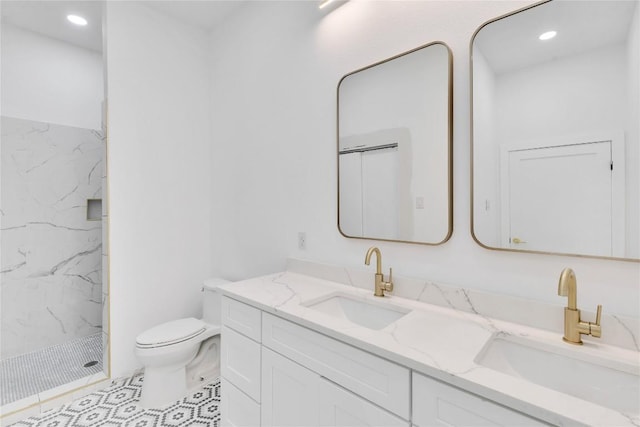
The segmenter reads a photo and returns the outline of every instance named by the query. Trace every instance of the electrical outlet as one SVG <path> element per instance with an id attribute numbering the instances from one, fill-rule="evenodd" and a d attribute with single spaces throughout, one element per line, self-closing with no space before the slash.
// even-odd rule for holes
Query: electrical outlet
<path id="1" fill-rule="evenodd" d="M 299 232 L 298 235 L 298 249 L 303 250 L 307 249 L 306 248 L 306 233 L 304 232 Z"/>

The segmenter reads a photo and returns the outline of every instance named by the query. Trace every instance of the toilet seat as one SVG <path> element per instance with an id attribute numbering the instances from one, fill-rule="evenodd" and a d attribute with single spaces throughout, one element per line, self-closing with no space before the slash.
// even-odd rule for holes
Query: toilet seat
<path id="1" fill-rule="evenodd" d="M 201 334 L 206 330 L 206 326 L 204 322 L 198 319 L 192 318 L 185 318 L 164 323 L 150 329 L 140 334 L 136 339 L 136 346 L 139 348 L 154 348 L 167 346 L 179 343 L 194 338 Z"/>

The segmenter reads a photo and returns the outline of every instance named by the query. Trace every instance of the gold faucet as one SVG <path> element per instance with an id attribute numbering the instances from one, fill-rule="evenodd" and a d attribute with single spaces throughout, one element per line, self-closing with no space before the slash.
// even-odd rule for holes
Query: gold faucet
<path id="1" fill-rule="evenodd" d="M 598 304 L 595 323 L 585 322 L 580 319 L 580 310 L 577 309 L 577 282 L 575 274 L 571 268 L 565 268 L 561 273 L 558 286 L 558 296 L 568 296 L 568 304 L 564 311 L 564 333 L 563 340 L 569 343 L 579 345 L 583 344 L 581 337 L 582 334 L 589 335 L 600 338 L 602 330 L 600 325 L 602 306 Z"/>
<path id="2" fill-rule="evenodd" d="M 380 250 L 376 247 L 372 247 L 368 249 L 365 258 L 365 264 L 369 266 L 371 255 L 375 253 L 377 262 L 376 263 L 375 286 L 374 296 L 385 297 L 384 292 L 393 292 L 392 271 L 390 267 L 389 279 L 388 283 L 384 281 L 384 277 L 382 273 L 382 263 L 381 258 L 382 258 Z"/>

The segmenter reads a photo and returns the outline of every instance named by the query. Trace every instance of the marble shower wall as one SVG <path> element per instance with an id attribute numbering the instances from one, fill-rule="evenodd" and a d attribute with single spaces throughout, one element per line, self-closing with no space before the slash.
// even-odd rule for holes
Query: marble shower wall
<path id="1" fill-rule="evenodd" d="M 0 207 L 1 259 L 0 291 L 1 319 L 0 358 L 6 358 L 64 342 L 68 340 L 102 332 L 102 264 L 103 260 L 101 211 L 97 220 L 87 220 L 87 199 L 102 199 L 103 164 L 105 143 L 102 132 L 7 117 L 1 117 L 1 203 Z"/>

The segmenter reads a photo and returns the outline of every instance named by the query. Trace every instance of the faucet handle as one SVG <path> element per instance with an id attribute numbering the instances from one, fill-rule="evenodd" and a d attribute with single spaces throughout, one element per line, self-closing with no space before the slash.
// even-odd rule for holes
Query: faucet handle
<path id="1" fill-rule="evenodd" d="M 596 319 L 595 323 L 589 323 L 589 326 L 590 334 L 594 337 L 600 338 L 602 333 L 601 325 L 601 321 L 602 305 L 597 305 Z"/>
<path id="2" fill-rule="evenodd" d="M 389 271 L 389 275 L 388 282 L 384 283 L 384 287 L 386 292 L 392 292 L 394 288 L 394 286 L 392 280 L 392 268 L 390 268 Z"/>

